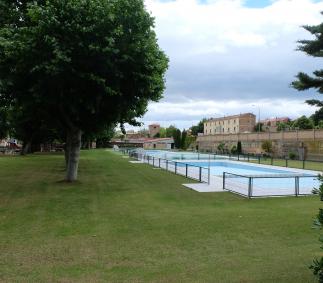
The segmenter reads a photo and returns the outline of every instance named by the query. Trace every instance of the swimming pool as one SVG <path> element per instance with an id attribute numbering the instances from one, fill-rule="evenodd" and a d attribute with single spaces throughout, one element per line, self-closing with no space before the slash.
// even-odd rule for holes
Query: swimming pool
<path id="1" fill-rule="evenodd" d="M 228 156 L 216 155 L 211 155 L 203 153 L 188 152 L 177 152 L 158 150 L 145 150 L 145 154 L 159 158 L 161 158 L 173 160 L 208 160 L 211 156 L 212 160 L 225 160 L 230 158 Z"/>
<path id="2" fill-rule="evenodd" d="M 229 160 L 225 158 L 210 159 L 209 154 L 202 154 L 182 152 L 175 152 L 155 150 L 143 152 L 152 158 L 148 163 L 154 165 L 172 172 L 204 182 L 208 182 L 212 186 L 222 186 L 222 182 L 231 191 L 244 195 L 250 194 L 250 187 L 252 187 L 252 197 L 263 196 L 277 196 L 301 194 L 311 194 L 313 189 L 319 187 L 320 183 L 317 177 L 321 172 L 300 169 L 288 168 L 237 161 Z M 223 180 L 224 172 L 226 172 L 224 183 Z"/>

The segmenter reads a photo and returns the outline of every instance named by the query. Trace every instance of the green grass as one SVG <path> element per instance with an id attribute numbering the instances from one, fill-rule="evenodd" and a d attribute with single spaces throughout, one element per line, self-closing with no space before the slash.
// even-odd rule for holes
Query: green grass
<path id="1" fill-rule="evenodd" d="M 322 171 L 323 171 L 323 162 L 307 161 L 305 161 L 305 167 L 304 169 L 309 170 Z M 303 169 L 303 165 L 303 161 L 297 160 L 288 160 L 287 165 L 287 167 L 292 168 L 294 168 Z M 286 161 L 283 159 L 273 159 L 273 163 L 272 165 L 277 166 L 286 167 Z M 261 164 L 270 165 L 271 165 L 271 160 L 270 158 L 261 158 L 260 161 Z M 258 163 L 259 161 L 255 159 L 254 160 L 250 160 L 250 162 L 254 163 Z"/>
<path id="2" fill-rule="evenodd" d="M 316 282 L 308 267 L 314 256 L 320 256 L 318 232 L 310 228 L 321 202 L 315 197 L 253 199 L 249 200 L 229 193 L 198 193 L 184 188 L 181 184 L 189 180 L 160 170 L 154 170 L 146 164 L 131 164 L 120 156 L 111 152 L 97 150 L 81 152 L 79 183 L 73 184 L 58 182 L 64 178 L 63 155 L 34 155 L 26 157 L 0 157 L 0 282 L 285 282 Z"/>

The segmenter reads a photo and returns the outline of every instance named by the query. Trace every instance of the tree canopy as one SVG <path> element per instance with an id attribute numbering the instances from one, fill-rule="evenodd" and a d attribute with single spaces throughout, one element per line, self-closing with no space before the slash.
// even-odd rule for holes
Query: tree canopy
<path id="1" fill-rule="evenodd" d="M 300 45 L 298 46 L 298 50 L 305 52 L 308 55 L 314 57 L 323 57 L 323 23 L 313 26 L 304 26 L 303 28 L 312 34 L 314 38 L 311 40 L 302 40 L 298 41 Z M 307 74 L 303 72 L 299 72 L 296 77 L 298 79 L 291 83 L 293 87 L 298 90 L 301 91 L 307 90 L 312 88 L 317 90 L 318 93 L 323 94 L 323 69 L 318 70 L 314 70 L 312 75 Z M 305 101 L 310 105 L 320 107 L 320 109 L 315 112 L 312 117 L 315 125 L 318 125 L 320 120 L 323 118 L 323 101 L 314 99 Z"/>
<path id="2" fill-rule="evenodd" d="M 82 133 L 93 133 L 102 131 L 108 125 L 127 122 L 137 126 L 136 117 L 142 116 L 146 111 L 149 101 L 157 101 L 161 98 L 165 86 L 164 75 L 168 65 L 168 61 L 164 53 L 158 46 L 154 29 L 154 20 L 145 9 L 143 0 L 85 0 L 81 1 L 67 0 L 34 1 L 24 6 L 24 21 L 16 25 L 17 17 L 8 17 L 8 22 L 2 25 L 0 31 L 0 101 L 17 105 L 26 110 L 25 116 L 32 116 L 28 109 L 34 109 L 33 105 L 37 104 L 37 108 L 43 110 L 40 114 L 47 124 L 53 124 L 65 132 L 68 153 L 67 180 L 72 181 L 77 178 L 78 159 Z M 16 14 L 17 8 L 8 1 L 6 7 L 11 14 Z M 25 4 L 29 1 L 17 2 Z"/>
<path id="3" fill-rule="evenodd" d="M 189 129 L 191 129 L 191 134 L 195 136 L 197 136 L 199 132 L 200 133 L 203 133 L 204 131 L 204 122 L 208 119 L 204 118 L 197 124 L 198 125 L 193 126 Z"/>
<path id="4" fill-rule="evenodd" d="M 299 41 L 300 45 L 298 49 L 313 57 L 323 57 L 323 23 L 315 26 L 304 26 L 305 29 L 311 33 L 315 38 L 311 40 L 303 40 Z M 292 83 L 293 87 L 300 91 L 302 91 L 313 88 L 319 92 L 317 93 L 323 94 L 323 69 L 321 69 L 313 72 L 314 77 L 302 72 L 298 73 L 297 80 Z M 323 256 L 319 259 L 314 259 L 312 264 L 310 268 L 313 269 L 313 273 L 318 276 L 319 282 L 323 282 Z M 321 125 L 320 120 L 321 115 L 322 111 L 323 101 L 315 100 L 308 100 L 307 103 L 311 105 L 319 106 L 320 110 L 316 112 L 313 116 L 315 124 Z M 321 207 L 314 223 L 319 229 L 322 229 L 323 210 Z M 321 176 L 320 178 L 321 184 L 320 188 L 315 191 L 320 194 L 321 200 L 323 200 L 323 180 Z M 302 124 L 308 125 L 310 123 L 303 116 L 297 120 L 302 119 Z M 321 244 L 323 238 L 321 235 L 320 240 Z"/>

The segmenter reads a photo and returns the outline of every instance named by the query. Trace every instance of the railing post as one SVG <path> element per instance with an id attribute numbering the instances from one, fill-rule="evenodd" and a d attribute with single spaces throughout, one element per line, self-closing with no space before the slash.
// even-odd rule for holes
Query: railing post
<path id="1" fill-rule="evenodd" d="M 155 164 L 155 157 L 153 157 L 153 168 Z"/>
<path id="2" fill-rule="evenodd" d="M 248 152 L 247 157 L 248 163 L 250 161 L 250 157 Z"/>
<path id="3" fill-rule="evenodd" d="M 258 155 L 258 164 L 260 164 L 260 155 Z"/>
<path id="4" fill-rule="evenodd" d="M 177 162 L 175 162 L 175 174 L 177 174 Z"/>
<path id="5" fill-rule="evenodd" d="M 251 198 L 252 196 L 252 177 L 249 177 L 248 192 L 248 198 Z"/>
<path id="6" fill-rule="evenodd" d="M 297 197 L 299 194 L 299 178 L 297 175 L 295 178 L 295 196 Z"/>
<path id="7" fill-rule="evenodd" d="M 159 169 L 161 167 L 160 163 L 161 163 L 160 157 L 159 159 Z"/>
<path id="8" fill-rule="evenodd" d="M 185 173 L 186 179 L 188 175 L 188 164 L 186 164 L 186 168 Z"/>
<path id="9" fill-rule="evenodd" d="M 240 161 L 239 152 L 238 154 L 238 161 Z"/>
<path id="10" fill-rule="evenodd" d="M 200 155 L 198 151 L 198 160 L 200 160 Z"/>
<path id="11" fill-rule="evenodd" d="M 303 169 L 305 169 L 305 159 L 303 159 Z"/>
<path id="12" fill-rule="evenodd" d="M 225 190 L 225 176 L 226 172 L 223 172 L 223 190 Z"/>
<path id="13" fill-rule="evenodd" d="M 168 160 L 166 158 L 166 171 L 168 171 Z"/>
<path id="14" fill-rule="evenodd" d="M 285 166 L 288 167 L 288 160 L 289 159 L 285 158 Z"/>
<path id="15" fill-rule="evenodd" d="M 202 167 L 199 167 L 199 182 L 201 182 L 202 178 Z"/>

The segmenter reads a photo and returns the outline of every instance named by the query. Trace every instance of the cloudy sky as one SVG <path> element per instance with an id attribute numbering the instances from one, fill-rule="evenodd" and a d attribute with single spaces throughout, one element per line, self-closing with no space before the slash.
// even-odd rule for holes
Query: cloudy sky
<path id="1" fill-rule="evenodd" d="M 312 58 L 296 50 L 297 40 L 311 38 L 310 34 L 300 27 L 304 25 L 313 25 L 323 22 L 323 17 L 320 13 L 323 9 L 323 1 L 305 0 L 145 0 L 147 9 L 154 16 L 159 44 L 169 57 L 170 63 L 166 78 L 166 88 L 163 99 L 158 103 L 151 103 L 148 111 L 141 121 L 147 125 L 152 122 L 157 122 L 164 126 L 174 124 L 180 128 L 188 128 L 204 117 L 217 117 L 248 112 L 252 112 L 258 116 L 259 110 L 261 118 L 287 116 L 293 118 L 314 113 L 315 108 L 306 105 L 304 101 L 309 98 L 321 98 L 314 91 L 298 92 L 289 86 L 299 71 L 311 72 L 320 67 L 323 60 Z"/>

